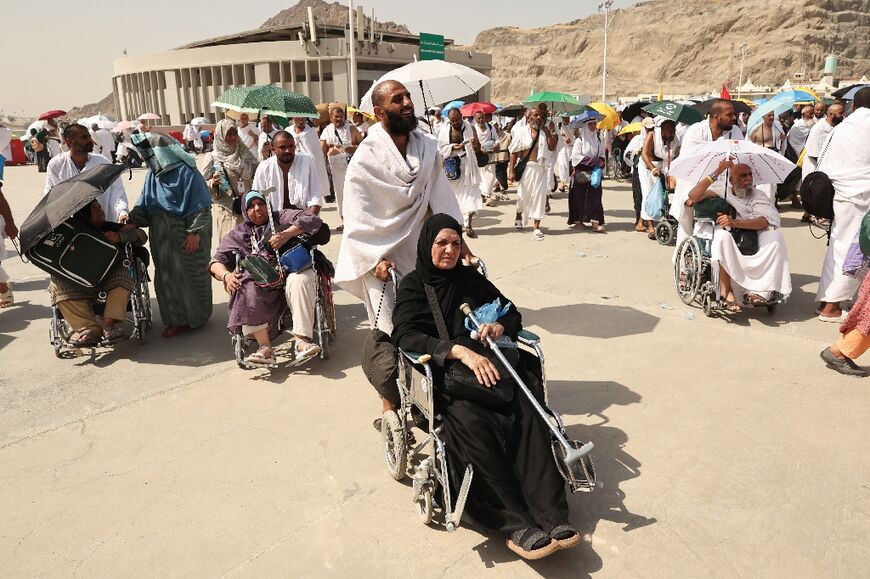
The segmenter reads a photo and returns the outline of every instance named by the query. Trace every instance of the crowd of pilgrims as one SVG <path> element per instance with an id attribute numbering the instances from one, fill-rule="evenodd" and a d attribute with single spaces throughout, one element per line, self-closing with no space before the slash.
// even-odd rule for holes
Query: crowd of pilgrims
<path id="1" fill-rule="evenodd" d="M 713 259 L 723 267 L 724 296 L 733 311 L 773 290 L 787 296 L 792 286 L 776 201 L 798 203 L 796 183 L 785 188 L 755 186 L 749 167 L 727 161 L 699 183 L 682 183 L 669 175 L 670 166 L 679 156 L 715 139 L 743 139 L 747 118 L 736 113 L 730 100 L 715 101 L 707 118 L 690 126 L 642 113 L 610 131 L 599 130 L 594 115 L 573 119 L 551 116 L 546 106 L 532 107 L 516 118 L 494 120 L 481 112 L 466 120 L 455 107 L 444 116 L 436 106 L 425 119 L 415 118 L 409 93 L 401 83 L 386 80 L 372 91 L 378 122 L 368 122 L 359 112 L 348 122 L 342 104 L 329 107 L 329 122 L 318 128 L 307 118 L 294 118 L 286 129 L 278 129 L 267 116 L 254 125 L 246 115 L 216 123 L 212 150 L 195 158 L 167 134 L 143 132 L 131 135 L 132 146 L 151 148 L 144 186 L 133 208 L 129 208 L 121 179 L 76 216 L 105 231 L 108 240 L 141 245 L 150 240 L 157 298 L 166 338 L 203 326 L 212 313 L 212 277 L 231 295 L 229 329 L 255 338 L 260 348 L 248 359 L 252 363 L 273 363 L 270 340 L 275 307 L 285 297 L 291 311 L 299 356 L 314 357 L 318 347 L 312 341 L 314 279 L 303 271 L 288 279 L 285 294 L 264 291 L 233 270 L 237 256 L 278 250 L 294 237 L 330 229 L 319 216 L 325 203 L 336 202 L 344 236 L 335 274 L 339 285 L 364 302 L 370 326 L 393 336 L 395 344 L 431 355 L 440 369 L 455 361 L 473 370 L 482 384 L 492 384 L 500 378 L 491 360 L 459 341 L 469 337 L 457 304 L 510 299 L 471 267 L 475 257 L 465 239 L 477 237 L 473 219 L 482 208 L 507 200 L 506 191 L 517 186 L 514 228 L 524 231 L 531 223 L 532 240 L 541 241 L 552 194 L 568 192 L 568 226 L 606 233 L 601 180 L 593 177 L 611 161 L 618 173 L 631 176 L 637 231 L 652 236 L 653 217 L 645 212 L 645 199 L 657 184 L 673 192 L 670 212 L 678 224 L 678 240 L 693 234 L 691 204 L 719 192 L 714 185 L 723 171 L 730 170 L 734 216 L 721 216 L 732 225 L 739 221 L 760 231 L 760 250 L 754 256 L 736 252 L 731 236 L 713 244 Z M 579 535 L 569 522 L 565 489 L 550 457 L 549 437 L 521 397 L 496 412 L 462 400 L 441 400 L 445 432 L 455 464 L 475 463 L 475 475 L 468 513 L 482 528 L 505 531 L 509 547 L 524 557 L 538 558 L 579 543 Z M 842 338 L 821 354 L 828 365 L 842 372 L 866 376 L 852 361 L 870 347 L 870 286 L 842 273 L 843 262 L 863 216 L 870 208 L 870 90 L 859 91 L 848 115 L 842 103 L 809 107 L 775 118 L 770 114 L 747 138 L 794 160 L 804 151 L 804 174 L 818 166 L 829 175 L 836 191 L 835 217 L 817 296 L 820 320 L 841 322 Z M 103 321 L 97 322 L 86 295 L 56 277 L 49 287 L 53 300 L 76 331 L 72 342 L 82 347 L 112 336 L 131 288 L 122 276 L 109 276 L 109 301 Z M 66 152 L 56 154 L 46 165 L 46 192 L 57 183 L 111 160 L 94 152 L 94 140 L 86 127 L 71 125 L 62 130 Z M 512 305 L 502 319 L 479 329 L 484 337 L 515 339 L 523 324 L 520 312 Z M 0 199 L 6 237 L 18 235 L 6 201 Z M 7 276 L 1 273 L 3 306 L 14 304 Z M 387 283 L 391 268 L 404 276 L 396 295 Z M 862 286 L 851 315 L 841 308 Z M 382 392 L 383 411 L 394 409 L 396 399 Z M 269 231 L 270 209 L 284 230 Z M 432 315 L 440 308 L 447 328 L 439 328 Z M 641 123 L 636 134 L 621 131 L 631 123 Z M 199 148 L 195 138 L 186 147 Z"/>

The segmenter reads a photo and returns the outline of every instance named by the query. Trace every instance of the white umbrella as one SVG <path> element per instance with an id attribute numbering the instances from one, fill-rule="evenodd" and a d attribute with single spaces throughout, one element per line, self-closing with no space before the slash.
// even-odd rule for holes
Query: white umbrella
<path id="1" fill-rule="evenodd" d="M 99 128 L 111 130 L 118 124 L 115 121 L 109 117 L 101 114 L 97 114 L 90 117 L 83 118 L 78 120 L 76 123 L 90 128 L 93 124 L 97 124 Z"/>
<path id="2" fill-rule="evenodd" d="M 410 63 L 388 72 L 376 81 L 360 102 L 359 111 L 373 114 L 372 94 L 373 87 L 384 80 L 395 80 L 404 84 L 410 93 L 414 103 L 416 116 L 423 116 L 427 108 L 473 94 L 490 82 L 490 78 L 479 72 L 466 66 L 441 60 L 427 60 Z"/>
<path id="3" fill-rule="evenodd" d="M 136 128 L 138 125 L 138 123 L 133 121 L 122 121 L 115 126 L 112 130 L 112 132 L 119 133 L 123 132 L 123 131 Z"/>
<path id="4" fill-rule="evenodd" d="M 21 142 L 26 141 L 31 138 L 30 131 L 31 129 L 35 129 L 38 131 L 45 127 L 46 121 L 37 120 L 30 124 L 23 135 L 19 139 Z"/>
<path id="5" fill-rule="evenodd" d="M 669 174 L 696 183 L 714 171 L 722 160 L 729 158 L 740 164 L 745 164 L 751 167 L 754 185 L 781 183 L 794 169 L 796 165 L 775 151 L 770 150 L 746 140 L 725 140 L 721 139 L 703 145 L 684 155 L 682 154 L 672 163 Z"/>
<path id="6" fill-rule="evenodd" d="M 190 124 L 195 126 L 200 125 L 208 124 L 208 120 L 204 117 L 196 117 L 190 121 Z"/>

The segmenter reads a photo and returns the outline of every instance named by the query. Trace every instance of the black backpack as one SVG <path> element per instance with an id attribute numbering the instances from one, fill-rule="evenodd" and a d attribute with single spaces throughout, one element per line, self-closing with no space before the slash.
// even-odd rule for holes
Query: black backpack
<path id="1" fill-rule="evenodd" d="M 826 219 L 830 220 L 834 218 L 833 201 L 835 191 L 831 180 L 824 172 L 816 170 L 803 179 L 800 190 L 801 202 L 804 210 L 811 215 L 821 219 Z M 829 145 L 833 137 L 833 132 L 817 161 L 817 167 L 820 166 Z"/>

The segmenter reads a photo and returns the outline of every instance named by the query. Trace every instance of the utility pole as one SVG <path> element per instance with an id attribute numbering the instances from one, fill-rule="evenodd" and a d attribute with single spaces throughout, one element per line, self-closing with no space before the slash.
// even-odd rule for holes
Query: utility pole
<path id="1" fill-rule="evenodd" d="M 741 46 L 741 59 L 739 75 L 739 80 L 737 92 L 737 98 L 741 98 L 741 89 L 743 82 L 744 62 L 748 47 L 748 44 L 744 42 Z"/>
<path id="2" fill-rule="evenodd" d="M 598 11 L 603 12 L 604 18 L 604 35 L 603 58 L 602 83 L 602 92 L 601 101 L 606 103 L 607 73 L 607 44 L 608 30 L 613 18 L 608 16 L 610 10 L 613 4 L 613 0 L 605 0 L 598 5 Z"/>
<path id="3" fill-rule="evenodd" d="M 359 103 L 357 101 L 357 69 L 355 51 L 355 37 L 354 18 L 355 12 L 353 0 L 349 0 L 349 45 L 350 87 L 350 100 L 352 105 L 356 107 Z"/>

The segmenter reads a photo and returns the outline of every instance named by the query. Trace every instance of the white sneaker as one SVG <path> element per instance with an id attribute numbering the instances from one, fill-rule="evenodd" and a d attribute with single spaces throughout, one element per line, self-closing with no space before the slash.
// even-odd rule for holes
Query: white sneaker
<path id="1" fill-rule="evenodd" d="M 514 223 L 515 230 L 520 231 L 521 231 L 523 227 L 522 222 L 521 220 L 515 220 L 515 225 Z"/>
<path id="2" fill-rule="evenodd" d="M 545 236 L 544 236 L 543 232 L 539 229 L 535 229 L 533 232 L 533 238 L 536 240 L 543 240 Z"/>

